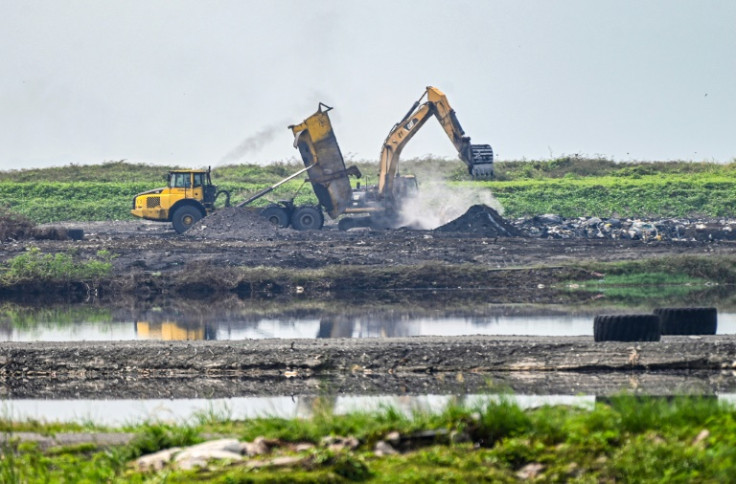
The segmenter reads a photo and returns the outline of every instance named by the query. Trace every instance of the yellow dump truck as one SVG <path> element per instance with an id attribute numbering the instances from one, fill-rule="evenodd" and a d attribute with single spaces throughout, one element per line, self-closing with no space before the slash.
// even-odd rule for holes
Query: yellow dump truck
<path id="1" fill-rule="evenodd" d="M 171 222 L 175 230 L 179 233 L 186 231 L 193 224 L 213 211 L 216 199 L 222 194 L 228 198 L 225 204 L 229 204 L 229 194 L 226 190 L 218 192 L 216 187 L 211 183 L 210 169 L 205 170 L 171 170 L 168 175 L 168 183 L 166 187 L 150 190 L 136 195 L 133 200 L 133 206 L 131 212 L 134 216 L 150 220 Z"/>
<path id="2" fill-rule="evenodd" d="M 357 168 L 346 169 L 327 113 L 331 108 L 320 103 L 317 111 L 298 125 L 289 126 L 295 136 L 295 145 L 301 153 L 305 167 L 291 175 L 247 198 L 235 206 L 242 207 L 261 198 L 283 184 L 306 173 L 320 205 L 295 205 L 293 199 L 281 200 L 262 209 L 260 214 L 276 225 L 283 227 L 291 226 L 298 230 L 320 230 L 324 223 L 323 210 L 334 219 L 343 213 L 350 201 L 351 191 L 348 175 L 361 176 Z M 210 170 L 173 170 L 169 173 L 167 186 L 137 194 L 134 198 L 131 212 L 134 216 L 155 221 L 170 222 L 178 233 L 184 232 L 199 220 L 214 211 L 216 200 L 222 195 L 226 196 L 225 205 L 229 207 L 230 193 L 219 189 L 211 182 Z"/>

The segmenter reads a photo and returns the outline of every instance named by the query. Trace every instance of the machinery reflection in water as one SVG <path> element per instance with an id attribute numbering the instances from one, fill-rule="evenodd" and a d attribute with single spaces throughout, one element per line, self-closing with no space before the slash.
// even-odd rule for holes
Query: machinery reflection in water
<path id="1" fill-rule="evenodd" d="M 212 340 L 216 339 L 216 332 L 212 326 L 204 323 L 193 325 L 187 325 L 172 321 L 155 322 L 137 321 L 135 324 L 135 331 L 138 338 L 143 339 L 182 341 L 195 340 Z"/>
<path id="2" fill-rule="evenodd" d="M 324 317 L 318 320 L 311 319 L 301 320 L 271 320 L 212 322 L 163 319 L 164 320 L 139 320 L 135 322 L 135 335 L 136 339 L 175 341 L 181 341 L 280 337 L 335 338 L 374 337 L 395 337 L 410 336 L 417 333 L 411 320 L 379 320 L 345 315 Z"/>
<path id="3" fill-rule="evenodd" d="M 595 312 L 582 311 L 578 308 L 555 306 L 492 306 L 469 308 L 439 309 L 432 307 L 351 307 L 340 313 L 329 307 L 308 305 L 288 308 L 275 306 L 265 308 L 250 304 L 226 307 L 216 305 L 186 306 L 167 305 L 162 307 L 138 309 L 74 306 L 51 308 L 42 307 L 0 312 L 0 341 L 98 341 L 151 340 L 189 341 L 198 340 L 235 340 L 272 338 L 293 339 L 337 338 L 387 338 L 421 336 L 503 335 L 534 336 L 592 336 Z M 719 313 L 718 334 L 736 334 L 736 311 L 730 308 Z"/>

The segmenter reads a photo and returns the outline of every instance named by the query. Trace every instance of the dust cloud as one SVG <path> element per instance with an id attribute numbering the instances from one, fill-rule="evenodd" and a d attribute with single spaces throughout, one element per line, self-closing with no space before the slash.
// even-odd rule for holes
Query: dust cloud
<path id="1" fill-rule="evenodd" d="M 230 163 L 242 160 L 245 156 L 253 154 L 259 151 L 276 137 L 277 134 L 283 131 L 287 123 L 283 121 L 268 126 L 243 140 L 241 143 L 222 158 L 221 163 Z"/>
<path id="2" fill-rule="evenodd" d="M 485 188 L 463 185 L 449 185 L 443 180 L 430 180 L 424 182 L 420 180 L 419 192 L 414 197 L 408 197 L 403 200 L 400 215 L 401 225 L 424 230 L 431 230 L 441 226 L 463 215 L 471 207 L 475 205 L 485 205 L 494 209 L 499 215 L 503 215 L 503 207 L 489 189 Z"/>

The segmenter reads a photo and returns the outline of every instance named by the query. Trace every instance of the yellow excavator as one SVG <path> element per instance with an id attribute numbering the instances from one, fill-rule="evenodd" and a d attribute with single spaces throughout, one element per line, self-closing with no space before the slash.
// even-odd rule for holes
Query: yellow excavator
<path id="1" fill-rule="evenodd" d="M 469 174 L 474 178 L 493 178 L 493 150 L 489 144 L 473 144 L 462 128 L 444 93 L 435 87 L 429 85 L 423 94 L 412 106 L 403 118 L 393 126 L 383 144 L 380 160 L 380 168 L 378 182 L 376 186 L 353 189 L 351 204 L 343 212 L 347 214 L 369 213 L 371 217 L 343 217 L 339 223 L 339 229 L 344 230 L 360 226 L 368 226 L 380 228 L 391 227 L 397 225 L 402 199 L 415 193 L 418 189 L 416 179 L 413 175 L 398 175 L 398 168 L 401 151 L 421 127 L 432 117 L 436 118 L 457 150 L 460 158 L 467 166 Z"/>

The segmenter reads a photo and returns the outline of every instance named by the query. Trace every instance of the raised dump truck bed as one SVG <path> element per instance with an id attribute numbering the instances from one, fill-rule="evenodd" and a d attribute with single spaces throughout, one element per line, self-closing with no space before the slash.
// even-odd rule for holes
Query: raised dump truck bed
<path id="1" fill-rule="evenodd" d="M 289 126 L 294 135 L 294 145 L 299 151 L 305 167 L 313 167 L 307 172 L 314 191 L 321 205 L 329 216 L 334 219 L 343 213 L 350 203 L 352 195 L 352 191 L 348 176 L 361 177 L 357 167 L 346 168 L 345 163 L 335 136 L 328 113 L 333 108 L 320 103 L 317 111 L 299 124 Z"/>

